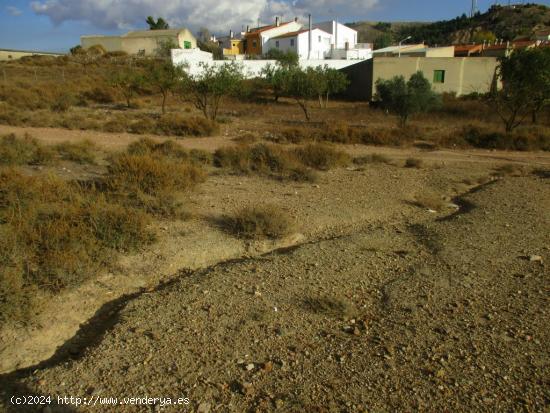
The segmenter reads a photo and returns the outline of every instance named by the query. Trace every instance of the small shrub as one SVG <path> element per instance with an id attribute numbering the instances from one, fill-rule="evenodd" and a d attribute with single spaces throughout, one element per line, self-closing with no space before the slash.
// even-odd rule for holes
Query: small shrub
<path id="1" fill-rule="evenodd" d="M 119 191 L 142 192 L 149 195 L 156 195 L 160 193 L 172 191 L 184 191 L 193 187 L 205 179 L 205 174 L 202 169 L 188 162 L 177 161 L 148 155 L 139 155 L 121 154 L 114 157 L 111 161 L 108 170 L 107 184 L 113 191 Z"/>
<path id="2" fill-rule="evenodd" d="M 421 168 L 423 164 L 423 162 L 421 159 L 415 158 L 408 158 L 405 162 L 405 167 L 408 168 Z"/>
<path id="3" fill-rule="evenodd" d="M 305 166 L 320 170 L 328 170 L 332 168 L 349 164 L 351 158 L 346 153 L 332 148 L 325 144 L 309 144 L 301 148 L 297 148 L 295 152 L 298 158 Z"/>
<path id="4" fill-rule="evenodd" d="M 442 211 L 446 205 L 443 199 L 439 196 L 435 194 L 431 194 L 425 193 L 427 194 L 417 195 L 415 198 L 413 203 L 418 206 L 421 207 L 436 211 Z"/>
<path id="5" fill-rule="evenodd" d="M 92 89 L 83 93 L 83 97 L 88 100 L 98 103 L 102 104 L 106 104 L 113 103 L 115 99 L 112 89 L 108 88 L 104 86 L 100 87 L 101 86 L 97 86 Z"/>
<path id="6" fill-rule="evenodd" d="M 347 144 L 356 143 L 361 140 L 361 133 L 357 129 L 350 127 L 347 123 L 343 122 L 337 122 L 335 123 L 329 123 L 325 125 L 322 132 L 320 132 L 319 137 L 320 140 L 338 143 L 343 143 Z"/>
<path id="7" fill-rule="evenodd" d="M 199 117 L 186 117 L 176 114 L 165 114 L 158 120 L 157 127 L 158 131 L 166 135 L 183 136 L 210 136 L 215 134 L 219 129 L 218 125 L 214 121 Z"/>
<path id="8" fill-rule="evenodd" d="M 271 238 L 275 239 L 283 237 L 291 233 L 294 228 L 288 214 L 277 207 L 272 205 L 263 205 L 261 206 L 243 208 L 234 215 L 230 217 L 225 217 L 224 222 L 224 226 L 227 231 L 239 237 L 253 239 Z"/>
<path id="9" fill-rule="evenodd" d="M 62 113 L 67 112 L 73 104 L 73 97 L 68 93 L 64 92 L 57 95 L 50 107 L 53 112 Z"/>
<path id="10" fill-rule="evenodd" d="M 283 142 L 287 142 L 295 144 L 298 144 L 311 141 L 315 139 L 315 131 L 309 128 L 301 127 L 289 127 L 281 130 L 280 134 L 282 138 L 281 141 Z"/>
<path id="11" fill-rule="evenodd" d="M 373 153 L 375 154 L 366 155 L 368 156 L 357 157 L 353 159 L 353 163 L 357 165 L 362 165 L 374 163 L 378 163 L 391 164 L 391 159 L 385 155 L 381 154 Z"/>
<path id="12" fill-rule="evenodd" d="M 50 148 L 40 145 L 36 139 L 32 138 L 28 135 L 25 135 L 24 138 L 18 138 L 13 134 L 0 137 L 0 164 L 8 165 L 37 164 L 43 164 L 51 162 L 54 158 L 53 152 Z"/>
<path id="13" fill-rule="evenodd" d="M 88 140 L 83 141 L 74 143 L 66 141 L 55 146 L 55 148 L 60 155 L 63 160 L 73 161 L 81 164 L 86 163 L 94 164 L 96 161 L 96 157 L 94 151 L 97 149 L 94 143 Z"/>
<path id="14" fill-rule="evenodd" d="M 258 136 L 252 133 L 248 132 L 246 132 L 234 138 L 233 137 L 233 141 L 239 144 L 246 145 L 250 145 L 255 143 L 259 140 Z"/>
<path id="15" fill-rule="evenodd" d="M 146 117 L 135 122 L 129 125 L 128 130 L 130 133 L 139 134 L 150 134 L 155 133 L 156 127 L 156 122 L 152 119 Z"/>
<path id="16" fill-rule="evenodd" d="M 118 119 L 113 119 L 105 123 L 102 127 L 103 131 L 111 133 L 121 133 L 126 131 L 128 127 L 127 123 L 125 119 L 117 118 Z"/>

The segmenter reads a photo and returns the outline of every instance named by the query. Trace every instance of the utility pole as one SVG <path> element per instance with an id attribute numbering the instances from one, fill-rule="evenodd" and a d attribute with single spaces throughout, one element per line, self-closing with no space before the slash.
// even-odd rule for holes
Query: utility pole
<path id="1" fill-rule="evenodd" d="M 477 12 L 478 10 L 477 4 L 477 0 L 472 0 L 471 5 L 471 9 L 470 16 L 472 19 Z"/>

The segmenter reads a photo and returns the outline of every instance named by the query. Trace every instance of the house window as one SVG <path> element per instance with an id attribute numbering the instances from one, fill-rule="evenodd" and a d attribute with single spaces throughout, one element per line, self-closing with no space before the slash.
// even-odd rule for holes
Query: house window
<path id="1" fill-rule="evenodd" d="M 252 47 L 255 48 L 257 47 L 257 42 L 258 41 L 254 40 L 252 42 Z"/>
<path id="2" fill-rule="evenodd" d="M 433 82 L 436 83 L 444 83 L 445 81 L 445 70 L 434 70 L 434 75 Z"/>
<path id="3" fill-rule="evenodd" d="M 322 41 L 322 40 L 321 36 L 318 36 L 318 42 L 321 43 Z"/>
<path id="4" fill-rule="evenodd" d="M 276 47 L 279 48 L 279 41 L 276 41 Z"/>
<path id="5" fill-rule="evenodd" d="M 190 41 L 184 41 L 184 49 L 191 49 L 192 44 L 191 43 Z"/>
<path id="6" fill-rule="evenodd" d="M 293 46 L 291 47 L 295 46 L 295 40 L 294 39 L 290 39 L 290 46 Z"/>

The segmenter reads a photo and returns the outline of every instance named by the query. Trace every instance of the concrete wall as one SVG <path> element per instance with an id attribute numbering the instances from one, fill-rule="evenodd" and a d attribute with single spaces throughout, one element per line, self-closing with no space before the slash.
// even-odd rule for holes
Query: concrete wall
<path id="1" fill-rule="evenodd" d="M 175 49 L 172 52 L 172 62 L 176 65 L 187 63 L 188 67 L 188 72 L 193 75 L 197 75 L 201 73 L 201 64 L 218 65 L 228 64 L 228 61 L 220 60 L 213 60 L 212 55 L 209 53 L 196 50 L 191 51 L 187 50 Z M 310 60 L 299 60 L 300 66 L 304 68 L 309 67 L 327 66 L 338 70 L 358 63 L 358 61 L 348 60 L 339 60 L 314 59 Z M 259 76 L 261 72 L 268 64 L 274 65 L 278 62 L 274 60 L 239 60 L 238 64 L 242 66 L 244 72 L 247 78 L 251 78 Z"/>
<path id="2" fill-rule="evenodd" d="M 494 79 L 496 68 L 498 63 L 496 58 L 471 57 L 433 58 L 411 57 L 381 57 L 373 59 L 373 67 L 371 93 L 371 98 L 376 93 L 375 84 L 378 79 L 388 80 L 396 76 L 402 76 L 407 79 L 417 71 L 422 71 L 433 87 L 436 93 L 453 92 L 458 95 L 469 94 L 474 92 L 483 93 L 489 92 Z M 445 70 L 445 83 L 434 83 L 434 74 L 435 70 Z"/>
<path id="3" fill-rule="evenodd" d="M 60 56 L 63 54 L 59 54 L 40 52 L 29 51 L 9 50 L 0 50 L 0 61 L 9 61 L 19 59 L 23 57 L 39 55 L 40 56 L 49 56 L 53 57 Z"/>
<path id="4" fill-rule="evenodd" d="M 108 52 L 122 51 L 122 38 L 119 36 L 81 36 L 81 44 L 82 48 L 86 49 L 96 45 L 100 45 Z"/>

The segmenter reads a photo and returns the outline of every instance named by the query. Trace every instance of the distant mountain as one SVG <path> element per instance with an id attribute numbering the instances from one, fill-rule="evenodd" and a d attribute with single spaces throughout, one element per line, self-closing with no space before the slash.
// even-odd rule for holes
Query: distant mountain
<path id="1" fill-rule="evenodd" d="M 484 14 L 479 13 L 471 18 L 465 15 L 449 20 L 429 23 L 415 22 L 357 22 L 346 24 L 359 32 L 359 42 L 372 42 L 378 47 L 384 47 L 397 42 L 408 36 L 412 36 L 411 42 L 424 42 L 432 46 L 475 42 L 479 43 L 485 40 L 503 39 L 505 41 L 521 38 L 530 37 L 537 31 L 550 29 L 550 7 L 536 4 L 517 5 L 505 6 L 494 5 Z"/>

